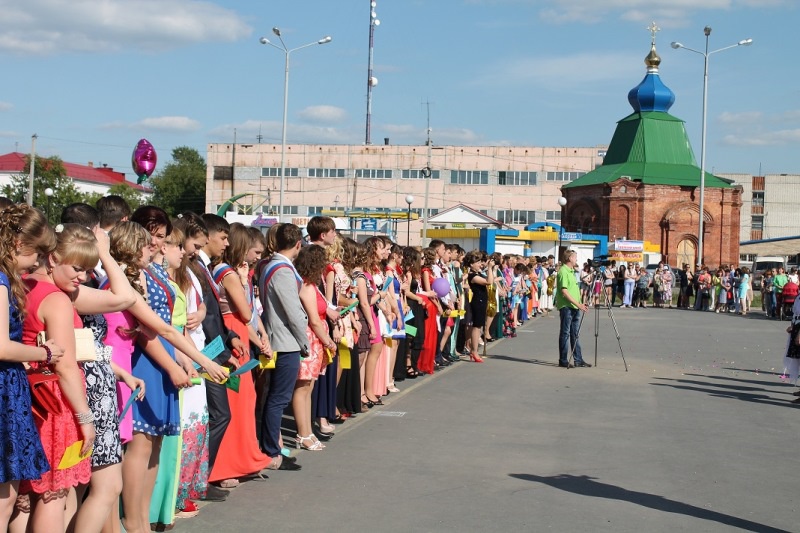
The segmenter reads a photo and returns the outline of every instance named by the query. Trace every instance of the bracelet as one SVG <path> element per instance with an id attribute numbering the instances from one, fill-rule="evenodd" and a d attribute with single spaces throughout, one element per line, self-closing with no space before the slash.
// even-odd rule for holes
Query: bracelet
<path id="1" fill-rule="evenodd" d="M 95 419 L 94 415 L 91 411 L 83 413 L 75 413 L 75 418 L 77 422 L 81 425 L 92 424 Z"/>
<path id="2" fill-rule="evenodd" d="M 53 356 L 51 349 L 45 344 L 43 344 L 39 347 L 41 347 L 45 350 L 46 354 L 45 364 L 51 364 L 52 360 L 52 354 Z"/>

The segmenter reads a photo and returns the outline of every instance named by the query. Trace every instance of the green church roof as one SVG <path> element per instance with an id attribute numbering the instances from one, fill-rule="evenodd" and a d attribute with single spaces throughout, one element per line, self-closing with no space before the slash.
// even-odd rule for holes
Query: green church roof
<path id="1" fill-rule="evenodd" d="M 613 182 L 622 177 L 648 184 L 683 186 L 700 186 L 700 169 L 696 163 L 683 121 L 663 111 L 636 111 L 618 122 L 617 127 L 604 160 L 603 165 L 572 182 L 564 185 L 565 189 Z M 704 187 L 729 188 L 733 182 L 714 176 L 706 171 Z"/>

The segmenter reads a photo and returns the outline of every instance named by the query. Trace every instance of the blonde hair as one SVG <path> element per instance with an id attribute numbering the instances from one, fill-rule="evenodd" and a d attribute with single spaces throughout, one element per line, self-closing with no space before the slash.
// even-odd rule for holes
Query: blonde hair
<path id="1" fill-rule="evenodd" d="M 59 224 L 56 228 L 56 246 L 53 254 L 58 264 L 71 264 L 87 270 L 95 269 L 99 261 L 99 255 L 96 238 L 90 230 L 79 224 L 70 223 L 68 224 Z"/>
<path id="2" fill-rule="evenodd" d="M 109 234 L 110 246 L 110 252 L 112 256 L 122 267 L 130 283 L 142 296 L 146 294 L 141 284 L 140 275 L 141 269 L 139 265 L 143 249 L 151 243 L 151 236 L 144 227 L 135 222 L 127 221 L 119 224 L 113 228 Z"/>
<path id="3" fill-rule="evenodd" d="M 343 241 L 341 236 L 337 235 L 333 243 L 325 249 L 326 251 L 326 256 L 329 263 L 337 262 L 342 260 L 343 252 Z"/>

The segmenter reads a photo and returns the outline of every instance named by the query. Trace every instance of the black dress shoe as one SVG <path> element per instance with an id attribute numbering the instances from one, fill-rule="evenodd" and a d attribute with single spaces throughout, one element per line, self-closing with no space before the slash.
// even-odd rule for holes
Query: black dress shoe
<path id="1" fill-rule="evenodd" d="M 294 462 L 285 460 L 288 459 L 284 457 L 283 461 L 277 470 L 296 471 L 301 470 L 302 466 Z"/>
<path id="2" fill-rule="evenodd" d="M 212 484 L 208 484 L 206 495 L 201 499 L 204 501 L 214 501 L 218 502 L 225 501 L 229 495 L 229 491 L 221 489 Z"/>
<path id="3" fill-rule="evenodd" d="M 575 363 L 574 367 L 581 367 L 588 368 L 592 367 L 592 365 L 584 361 L 582 361 Z"/>

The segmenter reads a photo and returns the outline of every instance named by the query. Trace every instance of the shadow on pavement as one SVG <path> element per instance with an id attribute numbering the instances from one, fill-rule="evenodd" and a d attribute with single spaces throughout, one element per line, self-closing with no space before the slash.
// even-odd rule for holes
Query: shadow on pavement
<path id="1" fill-rule="evenodd" d="M 514 362 L 527 363 L 545 366 L 558 367 L 557 358 L 558 360 L 558 355 L 555 355 L 555 361 L 547 361 L 535 359 L 525 359 L 511 356 L 507 355 L 489 354 L 489 357 L 492 359 L 502 360 Z"/>
<path id="2" fill-rule="evenodd" d="M 683 376 L 701 377 L 719 380 L 724 380 L 744 383 L 748 383 L 756 385 L 768 386 L 786 388 L 792 386 L 782 381 L 774 381 L 754 380 L 718 375 L 708 375 L 689 373 L 684 373 Z M 767 374 L 773 374 L 772 372 Z"/>
<path id="3" fill-rule="evenodd" d="M 749 369 L 730 367 L 723 367 L 722 370 L 729 370 L 743 372 L 750 372 L 755 374 L 772 375 L 778 376 L 782 375 L 782 373 L 767 371 L 756 369 Z"/>
<path id="4" fill-rule="evenodd" d="M 728 515 L 666 498 L 662 496 L 641 492 L 633 491 L 616 486 L 596 481 L 597 478 L 584 475 L 578 476 L 566 474 L 551 476 L 540 476 L 529 474 L 509 474 L 510 477 L 543 484 L 568 492 L 585 496 L 596 497 L 629 502 L 659 511 L 684 515 L 702 519 L 749 531 L 776 533 L 788 533 L 787 531 L 733 516 Z"/>
<path id="5" fill-rule="evenodd" d="M 665 378 L 656 378 L 666 381 L 672 381 L 676 383 L 651 383 L 651 385 L 705 393 L 715 397 L 725 398 L 729 398 L 756 403 L 764 405 L 771 405 L 795 408 L 800 407 L 800 404 L 795 404 L 788 402 L 777 400 L 765 394 L 759 394 L 743 391 L 739 392 L 731 390 L 721 390 L 713 387 L 721 387 L 716 383 L 711 383 L 699 381 L 687 380 L 676 380 Z M 700 386 L 691 386 L 695 384 Z"/>

